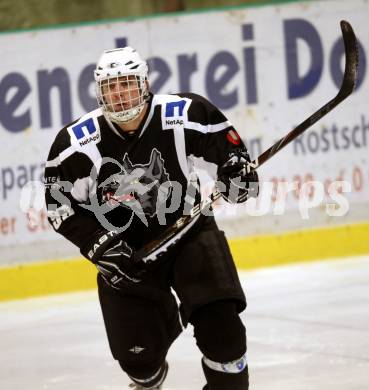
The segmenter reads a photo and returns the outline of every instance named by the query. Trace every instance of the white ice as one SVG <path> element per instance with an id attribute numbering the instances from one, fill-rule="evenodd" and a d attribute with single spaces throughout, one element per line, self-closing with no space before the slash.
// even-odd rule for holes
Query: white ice
<path id="1" fill-rule="evenodd" d="M 369 390 L 369 256 L 355 258 L 279 267 L 240 273 L 248 300 L 248 308 L 242 315 L 248 334 L 248 350 L 251 390 Z M 65 390 L 123 390 L 128 388 L 128 380 L 115 361 L 111 358 L 104 329 L 96 291 L 0 303 L 0 390 L 38 390 L 42 389 Z M 201 354 L 197 351 L 190 326 L 174 344 L 169 354 L 170 371 L 165 386 L 165 390 L 201 390 L 204 380 L 200 365 Z"/>

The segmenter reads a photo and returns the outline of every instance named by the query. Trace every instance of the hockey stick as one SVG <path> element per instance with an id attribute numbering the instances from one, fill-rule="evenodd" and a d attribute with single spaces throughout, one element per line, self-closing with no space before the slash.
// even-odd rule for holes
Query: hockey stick
<path id="1" fill-rule="evenodd" d="M 341 86 L 337 95 L 308 118 L 266 150 L 255 160 L 250 165 L 251 170 L 257 169 L 283 148 L 324 116 L 331 111 L 353 92 L 357 76 L 359 57 L 356 36 L 350 24 L 346 21 L 340 21 L 345 50 L 345 69 Z M 146 264 L 156 260 L 162 255 L 172 246 L 194 225 L 201 213 L 204 213 L 212 203 L 221 197 L 221 193 L 216 189 L 210 196 L 191 209 L 190 214 L 180 218 L 171 226 L 167 229 L 156 239 L 147 244 L 137 252 L 139 256 Z"/>
<path id="2" fill-rule="evenodd" d="M 260 155 L 257 160 L 257 165 L 255 169 L 263 164 L 294 139 L 332 110 L 352 93 L 355 87 L 359 58 L 356 36 L 350 24 L 346 21 L 341 21 L 340 23 L 344 42 L 346 63 L 342 83 L 339 91 L 336 96 L 299 125 L 289 133 Z"/>

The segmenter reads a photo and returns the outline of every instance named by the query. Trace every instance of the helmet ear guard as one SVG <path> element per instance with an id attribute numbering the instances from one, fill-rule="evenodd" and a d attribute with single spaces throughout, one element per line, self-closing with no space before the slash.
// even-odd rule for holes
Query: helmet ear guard
<path id="1" fill-rule="evenodd" d="M 136 50 L 130 47 L 126 47 L 104 51 L 97 64 L 94 74 L 96 85 L 96 95 L 99 106 L 101 107 L 105 116 L 111 121 L 118 124 L 127 122 L 135 119 L 140 115 L 149 96 L 148 86 L 147 82 L 148 68 L 147 64 L 139 55 Z M 114 93 L 118 95 L 119 99 L 113 103 L 109 101 L 110 89 L 114 84 L 119 84 L 123 86 L 119 91 Z M 125 92 L 122 92 L 123 88 Z"/>

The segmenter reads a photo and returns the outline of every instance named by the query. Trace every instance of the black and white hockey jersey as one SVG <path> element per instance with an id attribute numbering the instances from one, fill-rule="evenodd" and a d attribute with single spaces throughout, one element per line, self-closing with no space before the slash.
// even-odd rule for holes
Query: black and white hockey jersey
<path id="1" fill-rule="evenodd" d="M 198 95 L 188 93 L 175 95 L 154 95 L 150 97 L 148 109 L 139 128 L 133 136 L 126 135 L 105 118 L 100 108 L 90 112 L 68 125 L 59 132 L 51 148 L 45 170 L 45 187 L 49 221 L 55 230 L 79 247 L 83 247 L 96 232 L 102 230 L 120 230 L 129 245 L 137 249 L 157 236 L 180 217 L 193 206 L 193 200 L 198 201 L 198 194 L 193 191 L 198 182 L 195 178 L 194 167 L 196 159 L 215 168 L 212 173 L 216 173 L 216 168 L 228 160 L 231 153 L 237 149 L 245 150 L 245 146 L 231 124 L 219 110 L 204 98 Z"/>

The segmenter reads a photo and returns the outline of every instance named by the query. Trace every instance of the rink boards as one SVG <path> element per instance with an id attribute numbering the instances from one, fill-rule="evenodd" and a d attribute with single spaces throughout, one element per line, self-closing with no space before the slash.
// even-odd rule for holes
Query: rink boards
<path id="1" fill-rule="evenodd" d="M 259 268 L 291 263 L 328 259 L 334 257 L 343 257 L 364 254 L 369 252 L 369 223 L 360 224 L 292 232 L 279 235 L 267 235 L 243 238 L 234 238 L 229 241 L 238 270 Z M 24 264 L 13 267 L 0 267 L 0 301 L 73 291 L 96 288 L 96 271 L 94 266 L 83 258 L 73 258 L 65 260 L 59 260 Z"/>
<path id="2" fill-rule="evenodd" d="M 369 127 L 367 104 L 369 100 L 368 75 L 369 38 L 367 24 L 369 9 L 367 0 L 281 2 L 277 5 L 210 10 L 198 13 L 171 14 L 153 18 L 114 21 L 0 34 L 0 48 L 4 55 L 0 79 L 3 100 L 0 106 L 0 132 L 4 146 L 0 166 L 0 301 L 60 292 L 94 288 L 96 272 L 93 266 L 79 256 L 79 252 L 54 232 L 47 222 L 43 202 L 42 176 L 47 153 L 56 133 L 64 124 L 96 106 L 95 98 L 91 92 L 94 63 L 102 51 L 109 47 L 127 44 L 136 47 L 150 64 L 153 90 L 159 93 L 190 90 L 205 96 L 223 111 L 246 142 L 251 155 L 255 157 L 334 96 L 337 92 L 342 74 L 343 51 L 339 21 L 345 19 L 351 23 L 359 40 L 360 58 L 359 78 L 356 91 L 343 103 L 259 169 L 262 186 L 257 206 L 250 200 L 245 205 L 231 206 L 218 219 L 229 240 L 239 270 L 339 256 L 357 255 L 369 252 L 369 171 L 368 167 Z M 348 190 L 334 194 L 328 190 L 334 181 L 344 182 Z M 37 190 L 35 195 L 23 190 L 29 182 Z M 14 54 L 19 52 L 35 61 L 22 61 Z M 18 91 L 18 98 L 9 99 L 13 90 Z"/>

